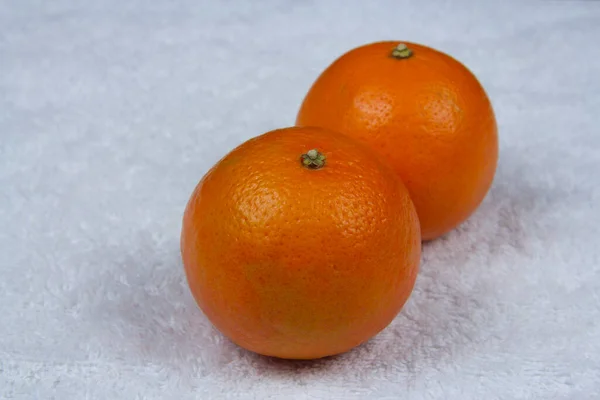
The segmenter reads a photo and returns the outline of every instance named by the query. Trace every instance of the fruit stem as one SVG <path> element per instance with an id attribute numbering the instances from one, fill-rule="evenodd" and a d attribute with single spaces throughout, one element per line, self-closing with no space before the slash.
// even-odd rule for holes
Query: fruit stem
<path id="1" fill-rule="evenodd" d="M 301 157 L 301 162 L 304 167 L 311 169 L 319 169 L 323 167 L 325 163 L 326 156 L 315 149 L 307 151 L 304 155 L 303 153 Z"/>
<path id="2" fill-rule="evenodd" d="M 406 44 L 402 43 L 399 43 L 396 48 L 395 47 L 391 54 L 392 58 L 401 59 L 405 59 L 411 57 L 413 53 L 411 49 L 408 48 Z"/>

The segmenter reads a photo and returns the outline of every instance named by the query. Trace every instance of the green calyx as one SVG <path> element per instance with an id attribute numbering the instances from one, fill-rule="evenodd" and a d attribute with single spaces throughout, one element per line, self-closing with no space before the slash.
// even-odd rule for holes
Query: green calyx
<path id="1" fill-rule="evenodd" d="M 402 43 L 400 43 L 394 49 L 391 54 L 392 57 L 398 59 L 406 59 L 412 56 L 413 54 L 412 50 L 409 49 L 406 44 Z"/>
<path id="2" fill-rule="evenodd" d="M 301 156 L 301 162 L 304 167 L 311 169 L 318 169 L 322 168 L 325 164 L 326 156 L 315 149 L 312 149 L 307 152 Z"/>

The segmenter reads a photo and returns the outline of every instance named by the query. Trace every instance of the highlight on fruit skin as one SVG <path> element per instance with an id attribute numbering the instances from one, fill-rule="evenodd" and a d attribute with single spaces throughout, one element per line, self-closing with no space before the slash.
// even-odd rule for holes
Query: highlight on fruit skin
<path id="1" fill-rule="evenodd" d="M 480 205 L 492 184 L 498 160 L 498 141 L 496 120 L 491 103 L 484 89 L 472 72 L 451 56 L 426 46 L 409 42 L 388 41 L 368 44 L 351 50 L 341 56 L 322 72 L 307 93 L 298 112 L 296 126 L 321 126 L 355 138 L 376 151 L 400 176 L 410 193 L 420 219 L 423 240 L 434 239 L 450 231 L 468 218 Z"/>
<path id="2" fill-rule="evenodd" d="M 396 174 L 371 151 L 352 139 L 322 128 L 302 128 L 295 127 L 272 131 L 244 143 L 223 158 L 203 178 L 193 192 L 184 213 L 181 240 L 181 250 L 187 280 L 192 293 L 201 309 L 218 330 L 242 347 L 261 354 L 283 358 L 308 359 L 324 357 L 345 352 L 369 339 L 387 326 L 399 312 L 411 293 L 417 274 L 421 250 L 420 231 L 416 212 L 406 189 Z"/>

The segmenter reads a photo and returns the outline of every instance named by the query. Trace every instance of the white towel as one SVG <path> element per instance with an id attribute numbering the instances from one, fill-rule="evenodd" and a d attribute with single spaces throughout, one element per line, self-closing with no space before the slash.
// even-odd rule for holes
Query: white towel
<path id="1" fill-rule="evenodd" d="M 599 399 L 600 390 L 600 1 L 485 2 L 447 1 L 227 1 L 165 0 L 45 1 L 21 0 L 0 2 L 0 398 L 5 399 L 511 399 Z M 480 79 L 493 101 L 499 124 L 501 155 L 493 188 L 477 213 L 457 230 L 424 246 L 423 261 L 415 289 L 406 307 L 387 329 L 364 345 L 339 357 L 298 363 L 265 358 L 240 349 L 216 332 L 194 303 L 184 279 L 179 252 L 180 217 L 193 187 L 213 163 L 246 139 L 272 129 L 292 125 L 300 102 L 317 74 L 343 52 L 367 42 L 393 39 L 421 42 L 449 53 L 465 63 Z"/>

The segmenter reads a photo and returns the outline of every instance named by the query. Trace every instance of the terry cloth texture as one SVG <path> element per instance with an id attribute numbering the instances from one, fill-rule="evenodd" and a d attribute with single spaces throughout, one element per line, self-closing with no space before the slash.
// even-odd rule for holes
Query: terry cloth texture
<path id="1" fill-rule="evenodd" d="M 600 399 L 600 1 L 343 1 L 51 0 L 0 0 L 0 399 L 478 399 Z M 492 99 L 499 125 L 501 156 L 493 188 L 479 210 L 459 229 L 424 246 L 422 267 L 411 299 L 391 325 L 367 344 L 336 358 L 307 362 L 281 361 L 258 356 L 234 346 L 211 326 L 194 302 L 186 284 L 179 253 L 181 214 L 194 186 L 211 165 L 244 140 L 272 129 L 291 125 L 304 94 L 319 72 L 345 51 L 368 42 L 394 39 L 420 42 L 454 55 L 476 73 Z"/>

